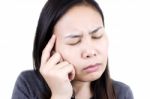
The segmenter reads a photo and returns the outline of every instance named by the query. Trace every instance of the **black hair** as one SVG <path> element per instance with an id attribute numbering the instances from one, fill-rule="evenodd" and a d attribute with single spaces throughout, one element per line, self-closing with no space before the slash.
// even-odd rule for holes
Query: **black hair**
<path id="1" fill-rule="evenodd" d="M 35 71 L 39 71 L 41 60 L 41 58 L 42 52 L 49 40 L 52 36 L 53 35 L 53 31 L 54 27 L 59 20 L 68 10 L 74 6 L 81 5 L 85 5 L 90 6 L 96 10 L 97 10 L 101 17 L 104 25 L 104 18 L 103 13 L 97 2 L 94 0 L 48 0 L 43 8 L 41 13 L 39 19 L 36 31 L 33 48 L 33 62 Z M 116 99 L 115 96 L 114 87 L 113 89 L 112 81 L 109 74 L 108 63 L 107 66 L 104 72 L 100 78 L 95 81 L 94 80 L 91 84 L 91 89 L 94 94 L 94 99 Z M 51 97 L 51 94 L 50 95 Z"/>

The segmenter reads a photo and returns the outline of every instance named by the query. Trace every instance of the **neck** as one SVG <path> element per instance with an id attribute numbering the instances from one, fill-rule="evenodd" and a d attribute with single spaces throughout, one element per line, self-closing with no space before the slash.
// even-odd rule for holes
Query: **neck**
<path id="1" fill-rule="evenodd" d="M 83 97 L 86 99 L 90 99 L 92 97 L 92 93 L 90 87 L 90 82 L 86 82 L 76 81 L 72 81 L 72 85 L 74 90 L 76 99 L 83 99 Z"/>

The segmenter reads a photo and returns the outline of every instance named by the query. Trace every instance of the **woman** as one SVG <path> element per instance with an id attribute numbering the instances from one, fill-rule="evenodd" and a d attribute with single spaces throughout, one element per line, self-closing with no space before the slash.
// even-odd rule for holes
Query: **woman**
<path id="1" fill-rule="evenodd" d="M 43 9 L 40 16 L 35 37 L 33 52 L 34 70 L 26 71 L 22 72 L 18 78 L 16 82 L 12 97 L 12 99 L 74 99 L 133 99 L 132 93 L 129 87 L 125 84 L 112 80 L 109 75 L 108 62 L 108 42 L 106 33 L 105 33 L 103 13 L 97 3 L 93 0 L 48 0 Z"/>

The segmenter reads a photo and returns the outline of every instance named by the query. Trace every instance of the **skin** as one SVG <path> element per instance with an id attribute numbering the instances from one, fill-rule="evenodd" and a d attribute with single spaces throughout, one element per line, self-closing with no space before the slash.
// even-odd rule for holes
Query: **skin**
<path id="1" fill-rule="evenodd" d="M 80 5 L 72 8 L 58 21 L 54 28 L 54 35 L 50 40 L 44 49 L 42 54 L 40 71 L 42 75 L 46 81 L 52 91 L 52 95 L 51 99 L 68 99 L 72 96 L 73 92 L 72 90 L 75 90 L 75 94 L 78 99 L 84 97 L 87 99 L 91 97 L 92 96 L 92 92 L 90 90 L 90 82 L 100 78 L 104 71 L 106 67 L 107 62 L 108 50 L 108 42 L 106 34 L 104 28 L 103 24 L 102 19 L 99 13 L 93 8 L 90 6 Z M 96 63 L 96 69 L 93 71 L 85 70 L 85 68 L 91 65 L 95 65 Z M 52 48 L 55 47 L 55 52 L 52 56 Z"/>

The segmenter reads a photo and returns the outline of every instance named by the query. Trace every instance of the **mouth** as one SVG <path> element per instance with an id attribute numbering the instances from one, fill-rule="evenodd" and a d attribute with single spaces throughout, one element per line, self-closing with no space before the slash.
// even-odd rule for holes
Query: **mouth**
<path id="1" fill-rule="evenodd" d="M 97 64 L 86 66 L 87 67 L 83 68 L 83 71 L 88 72 L 86 73 L 96 72 L 102 64 L 98 63 L 95 63 Z"/>

